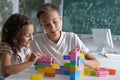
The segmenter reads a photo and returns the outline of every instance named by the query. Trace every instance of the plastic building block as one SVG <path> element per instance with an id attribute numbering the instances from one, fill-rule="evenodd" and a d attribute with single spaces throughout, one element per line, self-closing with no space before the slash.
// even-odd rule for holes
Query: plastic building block
<path id="1" fill-rule="evenodd" d="M 55 73 L 46 73 L 45 71 L 44 76 L 51 77 L 55 77 Z"/>
<path id="2" fill-rule="evenodd" d="M 64 55 L 63 58 L 65 60 L 70 60 L 70 56 L 68 55 Z"/>
<path id="3" fill-rule="evenodd" d="M 30 76 L 30 80 L 43 80 L 43 79 L 42 75 L 36 74 Z"/>
<path id="4" fill-rule="evenodd" d="M 96 76 L 96 71 L 95 70 L 91 70 L 90 73 L 91 76 Z"/>
<path id="5" fill-rule="evenodd" d="M 99 71 L 99 69 L 96 73 L 96 76 L 99 77 L 106 77 L 110 74 L 109 73 L 108 71 L 101 71 L 103 70 Z"/>
<path id="6" fill-rule="evenodd" d="M 56 74 L 64 74 L 64 70 L 58 69 L 56 69 Z"/>
<path id="7" fill-rule="evenodd" d="M 59 69 L 61 67 L 57 64 L 54 64 L 50 67 L 53 67 L 55 69 Z"/>
<path id="8" fill-rule="evenodd" d="M 42 56 L 38 61 L 49 62 L 54 62 L 54 58 L 50 56 L 46 55 Z"/>
<path id="9" fill-rule="evenodd" d="M 109 69 L 108 72 L 109 70 L 109 75 L 116 75 L 116 70 L 114 69 Z"/>

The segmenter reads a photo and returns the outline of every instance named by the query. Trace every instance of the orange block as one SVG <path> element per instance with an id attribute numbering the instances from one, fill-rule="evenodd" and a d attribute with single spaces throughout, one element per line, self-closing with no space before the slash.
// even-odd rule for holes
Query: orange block
<path id="1" fill-rule="evenodd" d="M 116 75 L 116 70 L 114 69 L 109 69 L 108 72 L 109 70 L 109 75 Z"/>
<path id="2" fill-rule="evenodd" d="M 70 68 L 70 72 L 74 72 L 78 71 L 78 68 Z"/>
<path id="3" fill-rule="evenodd" d="M 44 76 L 51 77 L 55 77 L 55 73 L 46 73 L 45 71 Z"/>

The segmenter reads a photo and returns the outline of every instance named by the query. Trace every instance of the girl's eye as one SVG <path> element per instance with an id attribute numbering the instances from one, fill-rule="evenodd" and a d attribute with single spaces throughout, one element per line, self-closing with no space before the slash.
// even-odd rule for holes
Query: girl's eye
<path id="1" fill-rule="evenodd" d="M 27 37 L 31 36 L 28 34 L 23 35 L 26 37 Z"/>

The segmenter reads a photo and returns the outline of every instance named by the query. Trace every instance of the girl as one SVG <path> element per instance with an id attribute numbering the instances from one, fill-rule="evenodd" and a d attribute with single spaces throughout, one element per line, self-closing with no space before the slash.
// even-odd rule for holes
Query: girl
<path id="1" fill-rule="evenodd" d="M 41 57 L 40 53 L 36 52 L 31 54 L 31 52 L 29 48 L 30 44 L 33 39 L 34 26 L 33 25 L 32 21 L 25 15 L 20 14 L 16 13 L 16 14 L 11 15 L 8 19 L 3 26 L 2 31 L 0 47 L 1 63 L 1 68 L 2 76 L 5 77 L 10 76 L 8 75 L 14 74 L 21 71 L 30 66 L 36 63 L 37 59 Z"/>

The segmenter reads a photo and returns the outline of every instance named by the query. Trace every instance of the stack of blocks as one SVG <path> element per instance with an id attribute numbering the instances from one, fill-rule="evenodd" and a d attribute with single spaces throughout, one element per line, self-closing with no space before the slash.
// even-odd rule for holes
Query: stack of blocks
<path id="1" fill-rule="evenodd" d="M 56 73 L 55 69 L 59 68 L 59 65 L 57 64 L 53 64 L 54 60 L 54 58 L 50 56 L 46 55 L 45 55 L 40 58 L 42 59 L 38 59 L 37 64 L 35 68 L 38 72 L 43 72 L 44 74 L 44 76 L 51 77 L 55 77 L 55 73 Z"/>
<path id="2" fill-rule="evenodd" d="M 35 68 L 38 72 L 43 72 L 44 74 L 44 76 L 53 77 L 55 77 L 55 74 L 57 74 L 70 75 L 70 80 L 78 80 L 82 77 L 84 76 L 84 65 L 83 63 L 85 59 L 84 58 L 84 54 L 82 53 L 79 52 L 81 51 L 75 51 L 71 52 L 69 55 L 65 55 L 63 56 L 64 60 L 68 60 L 71 62 L 67 63 L 67 62 L 63 65 L 59 66 L 58 64 L 53 64 L 54 60 L 53 57 L 46 55 L 44 56 L 40 59 L 39 59 Z"/>
<path id="3" fill-rule="evenodd" d="M 95 76 L 100 77 L 106 77 L 110 75 L 116 75 L 116 70 L 115 69 L 103 68 L 95 69 L 97 68 L 85 68 L 84 70 L 84 74 L 87 75 Z"/>
<path id="4" fill-rule="evenodd" d="M 64 67 L 68 69 L 70 73 L 70 80 L 78 80 L 82 77 L 84 76 L 84 66 L 83 62 L 85 61 L 84 56 L 84 54 L 82 53 L 79 52 L 81 51 L 75 51 L 71 52 L 69 55 L 65 55 L 63 56 L 64 60 L 70 60 L 70 63 L 66 63 L 65 62 Z"/>

